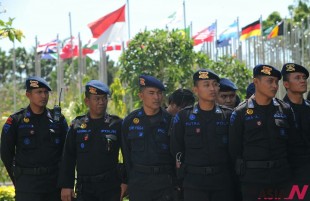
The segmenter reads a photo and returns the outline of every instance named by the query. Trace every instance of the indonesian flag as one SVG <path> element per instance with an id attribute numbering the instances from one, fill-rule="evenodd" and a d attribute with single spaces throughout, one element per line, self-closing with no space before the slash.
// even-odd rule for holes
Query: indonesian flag
<path id="1" fill-rule="evenodd" d="M 123 5 L 122 7 L 106 15 L 95 21 L 88 24 L 88 26 L 91 30 L 93 37 L 97 39 L 98 40 L 94 43 L 97 44 L 101 44 L 103 45 L 109 43 L 107 42 L 112 42 L 123 41 L 124 34 L 125 30 L 125 6 L 127 5 Z"/>

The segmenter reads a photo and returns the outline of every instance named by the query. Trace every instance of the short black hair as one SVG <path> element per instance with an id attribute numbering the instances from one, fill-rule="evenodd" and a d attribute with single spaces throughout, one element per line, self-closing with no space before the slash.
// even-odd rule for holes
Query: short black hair
<path id="1" fill-rule="evenodd" d="M 187 106 L 193 105 L 195 102 L 195 98 L 193 92 L 187 89 L 181 89 L 181 88 L 176 90 L 169 96 L 168 100 L 168 104 L 172 104 L 173 103 L 177 105 L 179 107 L 183 108 Z"/>

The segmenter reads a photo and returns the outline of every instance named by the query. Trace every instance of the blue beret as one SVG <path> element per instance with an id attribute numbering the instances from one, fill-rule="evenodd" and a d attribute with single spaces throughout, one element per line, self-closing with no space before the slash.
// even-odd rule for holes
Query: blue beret
<path id="1" fill-rule="evenodd" d="M 309 73 L 307 69 L 304 67 L 298 64 L 292 63 L 287 63 L 283 65 L 281 72 L 282 75 L 286 75 L 287 74 L 296 72 L 300 72 L 305 74 L 307 78 L 309 77 Z"/>
<path id="2" fill-rule="evenodd" d="M 26 84 L 25 82 L 26 88 L 27 90 L 41 88 L 45 88 L 49 90 L 47 91 L 51 91 L 51 89 L 47 82 L 42 78 L 40 77 L 35 76 L 31 76 L 26 79 Z"/>
<path id="3" fill-rule="evenodd" d="M 153 76 L 145 75 L 140 75 L 139 78 L 139 86 L 142 87 L 154 87 L 159 89 L 163 91 L 165 91 L 165 88 L 161 81 L 160 81 L 154 77 Z"/>
<path id="4" fill-rule="evenodd" d="M 107 85 L 102 82 L 98 80 L 92 80 L 88 82 L 85 87 L 85 92 L 96 95 L 110 94 L 110 91 Z"/>
<path id="5" fill-rule="evenodd" d="M 220 91 L 234 91 L 238 89 L 238 87 L 230 80 L 226 78 L 221 78 L 219 84 L 220 82 Z"/>
<path id="6" fill-rule="evenodd" d="M 253 69 L 253 76 L 255 77 L 260 75 L 265 76 L 270 76 L 277 77 L 280 81 L 282 76 L 280 71 L 274 67 L 270 65 L 260 64 L 258 65 L 256 65 Z"/>
<path id="7" fill-rule="evenodd" d="M 246 97 L 248 98 L 254 94 L 255 92 L 255 86 L 253 82 L 251 83 L 247 86 L 246 93 Z"/>
<path id="8" fill-rule="evenodd" d="M 215 79 L 218 83 L 220 80 L 220 79 L 218 75 L 211 70 L 207 69 L 201 69 L 197 71 L 196 71 L 193 76 L 193 80 L 195 81 L 200 80 L 206 80 Z"/>

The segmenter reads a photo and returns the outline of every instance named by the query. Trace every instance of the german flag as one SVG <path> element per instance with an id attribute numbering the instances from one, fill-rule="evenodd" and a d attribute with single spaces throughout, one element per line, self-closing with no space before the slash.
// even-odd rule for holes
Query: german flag
<path id="1" fill-rule="evenodd" d="M 260 20 L 258 20 L 242 28 L 240 39 L 240 40 L 244 40 L 250 37 L 255 36 L 260 36 L 261 34 L 261 27 Z"/>
<path id="2" fill-rule="evenodd" d="M 269 39 L 274 38 L 278 36 L 283 35 L 283 31 L 284 21 L 282 21 L 276 25 L 272 30 L 267 37 L 267 39 Z"/>

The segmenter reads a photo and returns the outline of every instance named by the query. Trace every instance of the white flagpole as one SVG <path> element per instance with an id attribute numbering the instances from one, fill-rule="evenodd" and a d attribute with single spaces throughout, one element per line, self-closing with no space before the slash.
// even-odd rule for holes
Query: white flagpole
<path id="1" fill-rule="evenodd" d="M 13 78 L 14 92 L 13 96 L 14 102 L 14 113 L 16 110 L 16 93 L 17 89 L 16 84 L 16 54 L 15 47 L 15 43 L 13 40 Z"/>
<path id="2" fill-rule="evenodd" d="M 129 41 L 131 37 L 130 30 L 130 14 L 129 10 L 130 12 L 129 7 L 129 0 L 127 0 L 127 10 L 128 24 L 128 39 Z"/>
<path id="3" fill-rule="evenodd" d="M 40 61 L 40 57 L 37 52 L 38 43 L 37 36 L 35 38 L 35 45 L 36 43 L 35 48 L 35 75 L 40 77 L 41 76 L 41 72 L 40 63 L 41 65 Z"/>
<path id="4" fill-rule="evenodd" d="M 184 28 L 185 32 L 187 27 L 186 26 L 186 11 L 185 4 L 185 0 L 183 0 L 183 14 L 184 24 Z"/>

